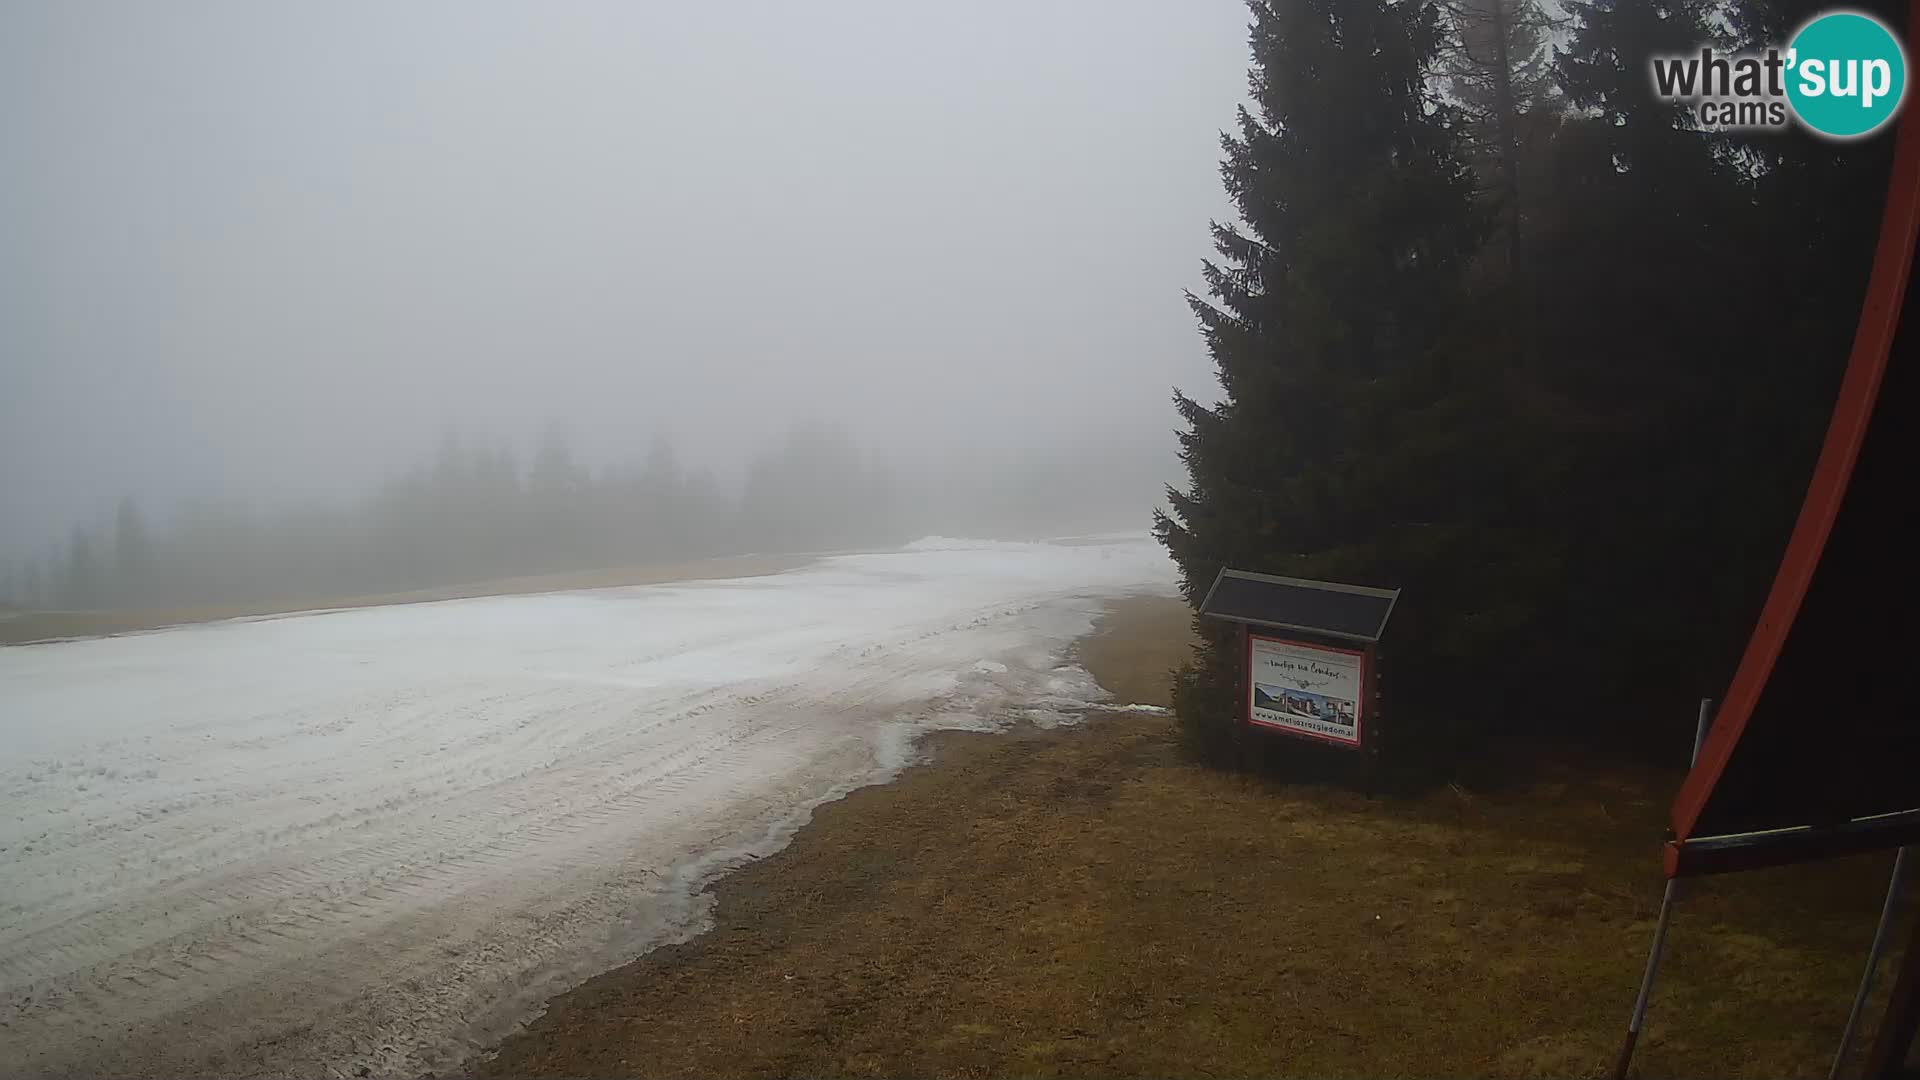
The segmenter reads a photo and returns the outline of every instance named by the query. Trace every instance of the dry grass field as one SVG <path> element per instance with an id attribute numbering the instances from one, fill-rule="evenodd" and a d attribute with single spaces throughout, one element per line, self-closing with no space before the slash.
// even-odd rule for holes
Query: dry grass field
<path id="1" fill-rule="evenodd" d="M 823 808 L 789 848 L 721 882 L 715 930 L 688 944 L 662 950 L 567 993 L 472 1076 L 1016 1076 L 1601 1076 L 1615 1053 L 1645 953 L 1661 888 L 1657 843 L 1677 773 L 1548 766 L 1494 794 L 1444 788 L 1416 799 L 1386 800 L 1211 771 L 1182 760 L 1167 718 L 1115 713 L 1063 731 L 942 736 L 929 747 L 930 763 Z M 1867 858 L 1690 884 L 1683 896 L 1635 1073 L 1647 1076 L 1823 1076 L 1863 960 L 1890 858 Z M 1121 701 L 1165 701 L 1165 673 L 1186 649 L 1186 610 L 1174 601 L 1139 599 L 1115 605 L 1080 648 L 1082 660 Z"/>

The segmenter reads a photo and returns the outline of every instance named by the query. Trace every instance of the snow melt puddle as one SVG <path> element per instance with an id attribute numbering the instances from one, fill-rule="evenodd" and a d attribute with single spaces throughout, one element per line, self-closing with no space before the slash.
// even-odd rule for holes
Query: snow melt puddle
<path id="1" fill-rule="evenodd" d="M 1056 545 L 924 540 L 896 553 L 845 556 L 772 577 L 352 610 L 0 650 L 0 1056 L 14 1075 L 410 1075 L 447 1068 L 534 1014 L 545 999 L 592 974 L 703 930 L 711 901 L 702 888 L 725 869 L 780 848 L 818 804 L 897 773 L 927 730 L 1070 722 L 1102 695 L 1089 676 L 1060 659 L 1107 596 L 1172 589 L 1172 567 L 1152 542 L 1134 536 Z"/>

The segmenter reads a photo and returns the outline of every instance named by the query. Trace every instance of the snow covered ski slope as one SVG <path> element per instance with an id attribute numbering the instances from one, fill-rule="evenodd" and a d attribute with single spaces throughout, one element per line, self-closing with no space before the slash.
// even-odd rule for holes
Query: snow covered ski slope
<path id="1" fill-rule="evenodd" d="M 1125 537 L 1070 545 L 923 541 L 900 552 L 840 557 L 778 576 L 365 609 L 203 625 L 115 638 L 0 649 L 0 1066 L 11 1075 L 420 1075 L 498 1038 L 560 989 L 700 927 L 706 903 L 699 886 L 737 860 L 778 847 L 815 804 L 897 770 L 919 731 L 1068 718 L 1100 691 L 1061 657 L 1105 596 L 1173 590 L 1173 568 L 1150 540 Z"/>

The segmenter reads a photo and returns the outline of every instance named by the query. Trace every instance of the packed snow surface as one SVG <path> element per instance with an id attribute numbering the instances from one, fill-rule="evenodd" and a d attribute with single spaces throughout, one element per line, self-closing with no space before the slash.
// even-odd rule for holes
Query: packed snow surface
<path id="1" fill-rule="evenodd" d="M 921 731 L 1069 720 L 1101 692 L 1063 653 L 1107 596 L 1172 590 L 1173 568 L 1148 539 L 1105 537 L 1071 543 L 986 543 L 930 538 L 893 553 L 841 556 L 778 576 L 360 609 L 201 625 L 113 638 L 0 649 L 0 1059 L 9 1075 L 411 1076 L 450 1065 L 524 1021 L 554 992 L 702 927 L 710 901 L 701 888 L 731 865 L 777 848 L 817 804 L 897 771 Z"/>

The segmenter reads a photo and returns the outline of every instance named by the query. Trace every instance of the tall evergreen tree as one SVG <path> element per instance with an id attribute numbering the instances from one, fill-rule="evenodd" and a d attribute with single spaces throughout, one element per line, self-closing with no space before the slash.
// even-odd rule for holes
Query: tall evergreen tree
<path id="1" fill-rule="evenodd" d="M 1757 504 L 1735 495 L 1749 476 L 1790 492 L 1794 483 L 1739 457 L 1753 429 L 1741 400 L 1753 401 L 1756 371 L 1776 355 L 1763 339 L 1770 315 L 1754 308 L 1755 293 L 1739 268 L 1768 261 L 1753 242 L 1769 230 L 1756 204 L 1754 176 L 1737 160 L 1729 134 L 1699 129 L 1686 106 L 1655 97 L 1648 84 L 1651 56 L 1694 52 L 1716 38 L 1714 11 L 1703 1 L 1589 0 L 1569 3 L 1573 32 L 1556 58 L 1555 79 L 1576 109 L 1556 140 L 1549 179 L 1558 205 L 1552 226 L 1533 237 L 1541 265 L 1554 267 L 1541 295 L 1542 388 L 1558 406 L 1556 442 L 1566 466 L 1544 512 L 1572 567 L 1542 635 L 1555 641 L 1599 641 L 1597 648 L 1562 648 L 1557 672 L 1586 689 L 1581 702 L 1631 722 L 1647 699 L 1682 701 L 1717 690 L 1708 655 L 1736 637 L 1750 613 L 1736 612 L 1755 575 L 1737 553 L 1753 542 L 1773 548 Z"/>
<path id="2" fill-rule="evenodd" d="M 102 575 L 93 540 L 84 526 L 76 525 L 71 532 L 68 545 L 62 601 L 66 607 L 80 609 L 91 609 L 101 604 Z"/>
<path id="3" fill-rule="evenodd" d="M 1464 141 L 1469 159 L 1481 175 L 1481 189 L 1495 222 L 1506 274 L 1510 279 L 1522 273 L 1525 212 L 1521 171 L 1524 143 L 1538 134 L 1535 113 L 1548 105 L 1552 84 L 1546 40 L 1550 21 L 1535 0 L 1438 0 L 1449 32 L 1441 51 L 1440 66 L 1452 99 L 1463 116 Z"/>
<path id="4" fill-rule="evenodd" d="M 1252 0 L 1250 89 L 1256 111 L 1240 110 L 1238 134 L 1223 135 L 1223 178 L 1241 224 L 1214 224 L 1213 237 L 1220 259 L 1204 266 L 1211 301 L 1190 295 L 1225 396 L 1214 406 L 1176 393 L 1190 486 L 1169 491 L 1170 512 L 1156 515 L 1157 533 L 1180 566 L 1184 593 L 1196 603 L 1223 565 L 1304 576 L 1400 584 L 1419 574 L 1415 563 L 1444 539 L 1456 510 L 1422 472 L 1451 457 L 1447 434 L 1458 419 L 1444 349 L 1464 262 L 1476 239 L 1471 177 L 1455 152 L 1454 115 L 1428 92 L 1440 36 L 1437 8 L 1420 0 Z M 1206 645 L 1176 680 L 1175 706 L 1196 749 L 1216 756 L 1229 750 L 1236 657 L 1223 630 L 1202 625 Z"/>
<path id="5" fill-rule="evenodd" d="M 115 605 L 126 607 L 139 606 L 148 602 L 153 588 L 154 560 L 151 542 L 145 520 L 136 501 L 129 495 L 119 502 L 115 516 L 113 557 L 114 561 L 113 584 Z"/>
<path id="6" fill-rule="evenodd" d="M 40 608 L 47 605 L 45 575 L 41 561 L 37 557 L 28 561 L 23 569 L 21 588 L 21 604 L 28 608 Z"/>

